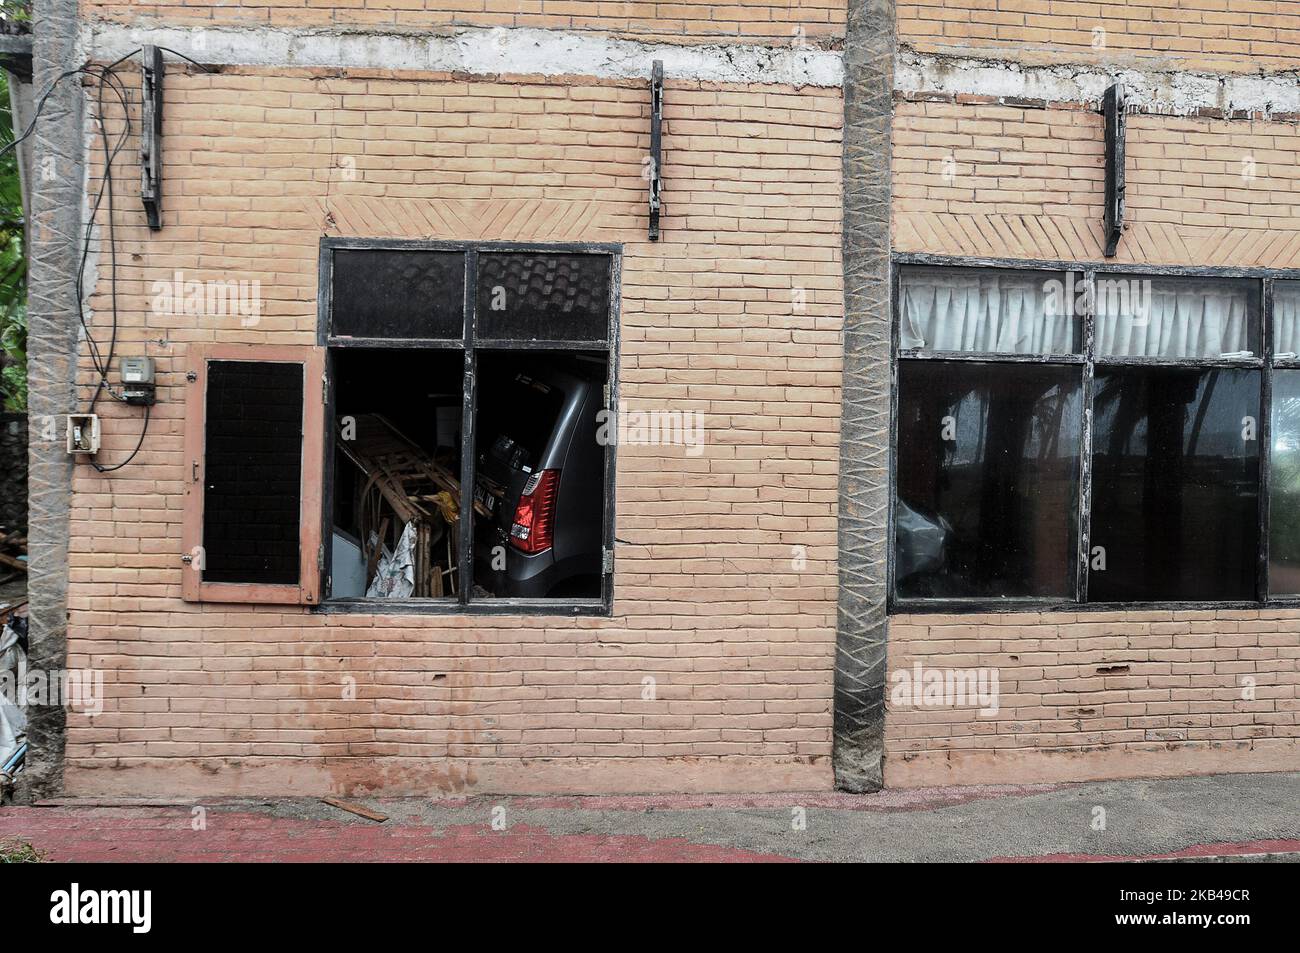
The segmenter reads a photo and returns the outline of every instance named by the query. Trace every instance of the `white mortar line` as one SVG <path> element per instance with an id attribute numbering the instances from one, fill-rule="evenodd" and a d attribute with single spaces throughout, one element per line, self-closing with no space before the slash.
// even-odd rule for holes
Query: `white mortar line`
<path id="1" fill-rule="evenodd" d="M 933 92 L 1000 97 L 1018 97 L 1059 102 L 1099 104 L 1106 87 L 1117 81 L 1124 83 L 1130 106 L 1142 111 L 1171 115 L 1193 115 L 1198 109 L 1241 110 L 1262 113 L 1300 113 L 1300 78 L 1293 74 L 1253 75 L 1161 71 L 1122 67 L 1111 69 L 1089 65 L 1029 66 L 987 59 L 938 56 L 900 49 L 895 69 L 895 90 L 907 93 Z"/>
<path id="2" fill-rule="evenodd" d="M 173 27 L 146 28 L 110 23 L 92 23 L 84 25 L 80 42 L 87 57 L 113 59 L 146 44 L 170 47 L 205 63 L 256 66 L 366 68 L 493 75 L 501 73 L 548 76 L 574 75 L 604 79 L 649 79 L 653 60 L 662 60 L 667 79 L 825 87 L 840 87 L 843 79 L 842 54 L 810 46 L 696 45 L 659 44 L 609 38 L 596 34 L 540 29 L 465 29 L 452 34 L 362 32 L 321 29 Z"/>

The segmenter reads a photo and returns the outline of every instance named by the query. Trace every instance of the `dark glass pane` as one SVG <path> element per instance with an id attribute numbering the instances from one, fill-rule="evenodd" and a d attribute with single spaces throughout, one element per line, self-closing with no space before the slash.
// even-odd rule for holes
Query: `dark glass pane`
<path id="1" fill-rule="evenodd" d="M 1079 352 L 1085 286 L 1079 276 L 1060 272 L 915 266 L 902 269 L 900 281 L 899 342 L 903 349 L 973 353 L 1066 354 Z"/>
<path id="2" fill-rule="evenodd" d="M 1181 359 L 1258 356 L 1259 352 L 1260 282 L 1207 278 L 1102 274 L 1095 278 L 1095 335 L 1097 355 Z"/>
<path id="3" fill-rule="evenodd" d="M 1068 365 L 903 361 L 899 364 L 899 397 L 895 572 L 896 594 L 902 598 L 1075 597 L 1076 525 L 1081 410 L 1081 367 Z"/>
<path id="4" fill-rule="evenodd" d="M 203 580 L 209 582 L 297 584 L 299 580 L 299 541 L 304 370 L 298 363 L 215 361 L 209 363 L 206 405 L 203 542 L 204 552 Z"/>
<path id="5" fill-rule="evenodd" d="M 529 253 L 525 254 L 483 254 L 479 256 L 477 329 L 479 337 L 500 340 L 604 341 L 608 335 L 610 307 L 611 261 L 607 255 Z"/>
<path id="6" fill-rule="evenodd" d="M 463 334 L 464 295 L 464 254 L 459 252 L 338 249 L 333 254 L 332 333 L 337 336 L 391 338 L 460 339 Z"/>
<path id="7" fill-rule="evenodd" d="M 1254 600 L 1257 595 L 1260 371 L 1254 370 L 1154 367 L 1098 368 L 1095 381 L 1089 601 L 1216 600 Z"/>
<path id="8" fill-rule="evenodd" d="M 1300 370 L 1279 370 L 1274 372 L 1273 382 L 1272 441 L 1270 464 L 1270 502 L 1269 591 L 1272 596 L 1300 596 Z"/>

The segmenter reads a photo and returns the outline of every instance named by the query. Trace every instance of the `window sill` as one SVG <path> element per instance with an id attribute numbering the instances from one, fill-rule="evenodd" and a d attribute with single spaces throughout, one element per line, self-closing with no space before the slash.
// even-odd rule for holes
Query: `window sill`
<path id="1" fill-rule="evenodd" d="M 312 609 L 313 613 L 326 614 L 459 616 L 466 615 L 493 615 L 610 616 L 613 608 L 600 599 L 550 600 L 522 599 L 500 599 L 484 600 L 463 604 L 454 599 L 417 599 L 395 600 L 372 598 L 342 598 L 325 601 Z"/>

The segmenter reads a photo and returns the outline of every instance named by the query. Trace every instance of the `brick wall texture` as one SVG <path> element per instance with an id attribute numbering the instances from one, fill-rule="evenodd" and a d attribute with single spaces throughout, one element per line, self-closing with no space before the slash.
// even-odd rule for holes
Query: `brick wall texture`
<path id="1" fill-rule="evenodd" d="M 530 791 L 767 790 L 829 787 L 837 593 L 836 511 L 842 379 L 841 96 L 835 91 L 668 80 L 664 241 L 645 241 L 649 92 L 646 81 L 229 67 L 212 76 L 173 68 L 167 78 L 165 231 L 144 230 L 134 172 L 118 175 L 119 352 L 157 358 L 160 400 L 137 463 L 110 476 L 77 467 L 72 505 L 68 643 L 70 662 L 104 670 L 109 698 L 100 716 L 69 715 L 65 782 L 72 793 L 116 794 Z M 621 388 L 632 407 L 704 411 L 706 449 L 620 447 L 614 615 L 584 619 L 327 615 L 280 607 L 181 602 L 182 403 L 188 347 L 203 342 L 312 345 L 316 337 L 317 247 L 322 235 L 623 242 Z M 1300 611 L 898 615 L 889 624 L 888 669 L 997 667 L 1001 710 L 888 708 L 884 783 L 900 786 L 1300 768 Z M 892 231 L 894 251 L 1082 261 L 1101 259 L 1101 118 L 1088 108 L 1025 108 L 977 98 L 960 102 L 894 102 Z M 1128 151 L 1129 220 L 1118 258 L 1136 264 L 1300 266 L 1294 121 L 1131 116 Z M 1295 2 L 1101 4 L 962 0 L 898 5 L 899 42 L 927 52 L 1232 72 L 1280 69 L 1296 57 Z M 267 3 L 85 5 L 86 16 L 146 23 L 355 27 L 535 26 L 701 42 L 842 36 L 844 5 L 512 3 Z M 261 281 L 260 317 L 168 315 L 150 309 L 151 286 L 181 271 L 188 280 Z M 139 412 L 103 401 L 105 462 L 120 460 L 136 444 Z M 110 324 L 105 247 L 99 245 L 92 321 L 101 338 Z M 1254 697 L 1242 697 L 1242 676 L 1256 678 Z"/>
<path id="2" fill-rule="evenodd" d="M 665 122 L 667 216 L 663 241 L 647 243 L 646 185 L 640 174 L 649 132 L 649 83 L 540 81 L 230 69 L 216 76 L 175 71 L 168 76 L 166 228 L 155 236 L 145 230 L 132 177 L 119 176 L 119 354 L 149 353 L 158 359 L 159 398 L 144 448 L 131 467 L 106 476 L 78 467 L 72 509 L 69 658 L 106 671 L 108 701 L 101 716 L 70 715 L 66 782 L 71 792 L 706 790 L 808 789 L 829 787 L 841 314 L 840 213 L 840 98 L 838 92 L 668 82 Z M 694 457 L 681 447 L 619 447 L 616 597 L 611 619 L 319 615 L 295 608 L 184 603 L 180 600 L 185 351 L 195 342 L 314 344 L 319 239 L 324 235 L 623 241 L 621 393 L 631 407 L 703 411 L 706 448 Z M 261 281 L 260 320 L 154 314 L 150 287 L 182 270 L 186 278 Z M 140 413 L 103 400 L 105 463 L 120 460 L 136 442 Z M 107 333 L 108 287 L 102 247 L 94 327 Z M 342 698 L 346 676 L 356 679 L 356 700 Z"/>
<path id="3" fill-rule="evenodd" d="M 920 50 L 1044 63 L 1076 62 L 1147 65 L 1151 67 L 1226 72 L 1281 71 L 1293 68 L 1300 51 L 1300 2 L 1294 0 L 1106 0 L 1102 2 L 1063 2 L 1059 0 L 900 0 L 898 7 L 899 42 Z"/>
<path id="4" fill-rule="evenodd" d="M 896 102 L 894 122 L 894 250 L 1049 260 L 1093 261 L 1101 259 L 1104 141 L 1101 116 L 1091 109 L 1023 108 L 989 103 Z M 1300 267 L 1300 171 L 1292 160 L 1300 146 L 1300 126 L 1294 121 L 1230 120 L 1138 114 L 1129 117 L 1127 147 L 1126 233 L 1116 255 L 1119 261 L 1202 266 Z"/>

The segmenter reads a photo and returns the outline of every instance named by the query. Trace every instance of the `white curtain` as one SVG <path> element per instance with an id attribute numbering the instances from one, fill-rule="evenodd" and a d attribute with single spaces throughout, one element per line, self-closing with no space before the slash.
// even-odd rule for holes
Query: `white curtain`
<path id="1" fill-rule="evenodd" d="M 918 268 L 904 270 L 900 290 L 900 346 L 905 349 L 993 353 L 1050 354 L 1069 353 L 1074 349 L 1073 320 L 1067 291 L 1059 276 L 1048 272 L 1038 274 Z"/>
<path id="2" fill-rule="evenodd" d="M 1166 358 L 1207 358 L 1250 355 L 1250 292 L 1242 285 L 1183 278 L 1150 278 L 1098 275 L 1097 280 L 1094 330 L 1097 356 L 1161 357 Z"/>
<path id="3" fill-rule="evenodd" d="M 1292 360 L 1300 358 L 1300 282 L 1279 282 L 1275 285 L 1274 306 L 1274 357 L 1280 359 Z"/>

